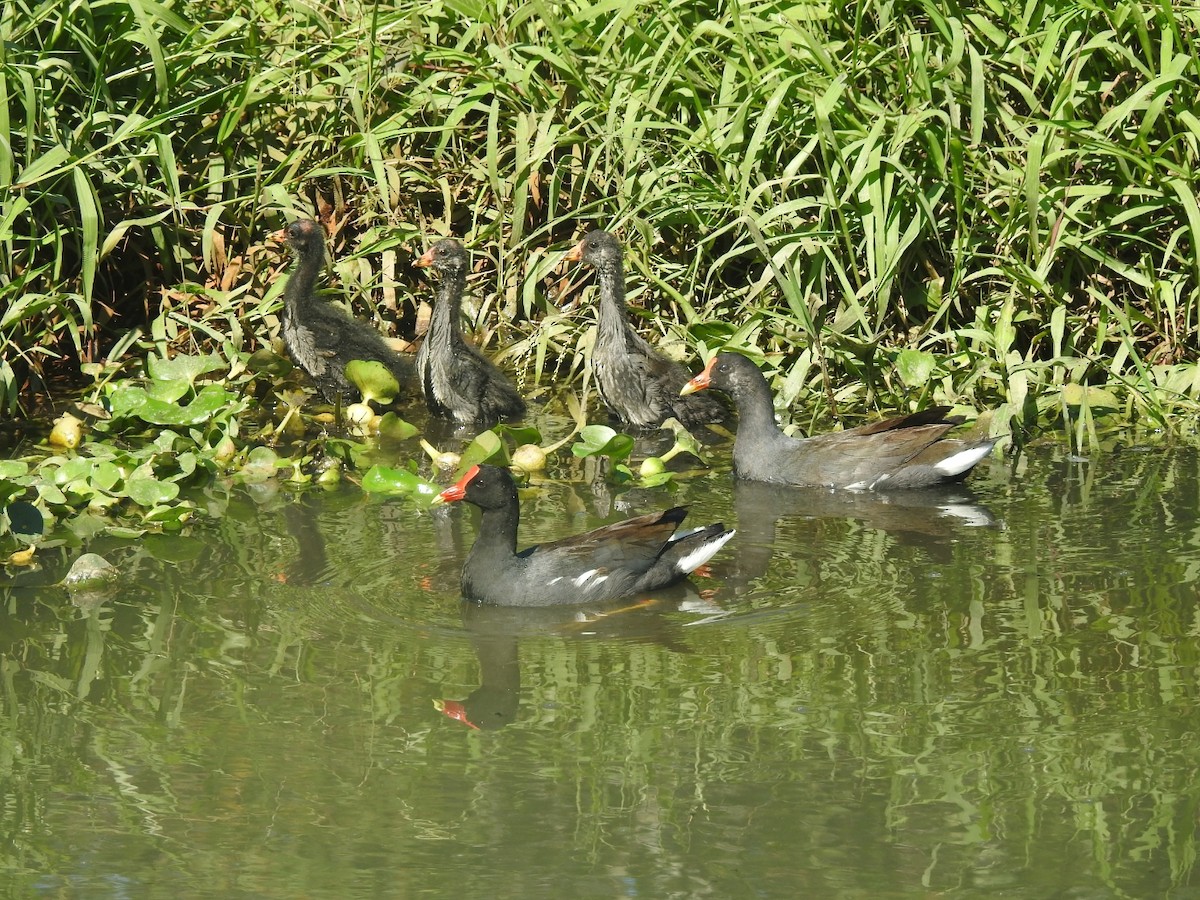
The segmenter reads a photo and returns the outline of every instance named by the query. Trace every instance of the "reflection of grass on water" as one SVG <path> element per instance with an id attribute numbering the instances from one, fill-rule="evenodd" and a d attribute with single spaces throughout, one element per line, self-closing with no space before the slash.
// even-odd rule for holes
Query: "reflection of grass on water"
<path id="1" fill-rule="evenodd" d="M 786 563 L 764 572 L 740 607 L 784 614 L 732 616 L 698 628 L 675 628 L 673 640 L 585 639 L 558 628 L 519 633 L 520 704 L 515 720 L 499 731 L 476 733 L 436 716 L 430 699 L 465 695 L 479 684 L 480 666 L 454 592 L 455 557 L 430 532 L 400 527 L 397 506 L 362 506 L 354 491 L 325 496 L 303 524 L 282 516 L 295 499 L 231 496 L 229 512 L 205 534 L 108 551 L 129 572 L 125 590 L 93 610 L 76 610 L 61 593 L 3 588 L 9 612 L 2 676 L 5 797 L 0 825 L 13 840 L 3 857 L 12 886 L 45 872 L 70 873 L 87 846 L 136 879 L 153 884 L 158 850 L 196 874 L 257 834 L 267 840 L 248 879 L 260 896 L 293 896 L 315 885 L 348 884 L 368 870 L 426 889 L 444 883 L 447 846 L 473 849 L 517 884 L 557 863 L 633 873 L 659 897 L 704 883 L 723 896 L 748 883 L 770 892 L 801 876 L 830 896 L 835 885 L 896 893 L 1090 885 L 1143 897 L 1195 882 L 1195 669 L 1193 509 L 1161 498 L 1196 494 L 1195 455 L 1126 455 L 1101 476 L 1086 467 L 1063 486 L 1059 461 L 1032 460 L 1020 496 L 1003 502 L 1009 481 L 982 486 L 1007 527 L 961 530 L 939 560 L 899 535 L 847 520 L 786 518 L 773 544 Z M 406 558 L 448 560 L 429 591 L 400 571 L 369 570 L 383 544 Z M 469 892 L 484 876 L 459 855 L 455 886 Z M 652 616 L 679 626 L 683 614 L 629 609 L 611 618 Z M 315 556 L 322 537 L 325 566 L 295 571 L 292 561 Z M 731 871 L 749 852 L 756 867 Z"/>

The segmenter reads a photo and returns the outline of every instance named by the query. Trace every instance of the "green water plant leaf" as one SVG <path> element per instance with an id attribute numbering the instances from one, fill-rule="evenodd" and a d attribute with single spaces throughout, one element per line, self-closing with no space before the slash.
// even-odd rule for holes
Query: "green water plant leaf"
<path id="1" fill-rule="evenodd" d="M 179 495 L 179 486 L 175 483 L 141 475 L 135 475 L 128 479 L 125 486 L 125 491 L 129 498 L 139 505 L 145 507 L 152 507 L 170 502 Z"/>
<path id="2" fill-rule="evenodd" d="M 459 469 L 460 473 L 474 465 L 487 462 L 498 465 L 508 465 L 509 460 L 507 447 L 495 431 L 489 430 L 478 434 L 461 454 Z"/>
<path id="3" fill-rule="evenodd" d="M 146 358 L 147 372 L 152 380 L 158 382 L 184 381 L 190 388 L 200 376 L 227 368 L 227 363 L 217 355 L 213 354 L 202 356 L 177 356 L 167 359 L 152 354 Z"/>
<path id="4" fill-rule="evenodd" d="M 374 465 L 363 475 L 362 486 L 363 490 L 373 493 L 418 495 L 431 498 L 438 493 L 439 487 L 424 480 L 410 470 Z"/>
<path id="5" fill-rule="evenodd" d="M 244 402 L 237 402 L 237 396 L 214 383 L 205 386 L 189 404 L 183 406 L 152 398 L 145 388 L 134 385 L 122 385 L 113 392 L 110 399 L 110 411 L 114 419 L 133 416 L 151 424 L 183 426 L 200 424 L 216 417 L 222 412 L 226 418 L 244 409 Z"/>
<path id="6" fill-rule="evenodd" d="M 76 559 L 61 583 L 70 590 L 88 590 L 109 585 L 119 577 L 119 570 L 100 555 L 93 553 L 85 553 Z"/>
<path id="7" fill-rule="evenodd" d="M 634 447 L 634 438 L 604 425 L 588 425 L 579 431 L 579 440 L 570 448 L 576 457 L 604 456 L 616 461 L 626 460 Z"/>
<path id="8" fill-rule="evenodd" d="M 403 441 L 415 436 L 419 430 L 416 426 L 408 422 L 392 412 L 387 412 L 380 419 L 378 429 L 381 437 L 394 441 Z"/>
<path id="9" fill-rule="evenodd" d="M 365 403 L 373 401 L 386 405 L 391 403 L 398 396 L 400 388 L 396 378 L 388 368 L 377 360 L 351 360 L 345 366 L 345 374 L 348 380 L 358 388 Z"/>

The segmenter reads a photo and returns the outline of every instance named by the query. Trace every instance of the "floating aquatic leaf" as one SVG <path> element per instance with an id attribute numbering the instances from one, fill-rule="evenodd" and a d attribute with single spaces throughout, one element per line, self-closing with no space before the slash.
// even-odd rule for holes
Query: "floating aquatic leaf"
<path id="1" fill-rule="evenodd" d="M 188 384 L 193 384 L 198 377 L 205 374 L 226 369 L 228 364 L 219 356 L 214 354 L 203 356 L 177 356 L 168 359 L 152 355 L 146 358 L 147 373 L 154 381 L 183 381 Z"/>
<path id="2" fill-rule="evenodd" d="M 362 484 L 363 490 L 374 493 L 405 494 L 414 494 L 433 498 L 438 492 L 438 488 L 408 470 L 375 465 L 364 474 Z"/>
<path id="3" fill-rule="evenodd" d="M 617 461 L 626 459 L 633 449 L 634 439 L 628 435 L 616 431 L 609 426 L 601 425 L 588 425 L 579 432 L 579 439 L 572 447 L 572 453 L 578 457 L 605 456 Z"/>
<path id="4" fill-rule="evenodd" d="M 379 436 L 395 441 L 400 441 L 408 439 L 416 435 L 419 430 L 416 426 L 406 421 L 391 411 L 382 416 L 379 422 Z"/>
<path id="5" fill-rule="evenodd" d="M 134 476 L 127 480 L 125 487 L 125 491 L 129 498 L 139 505 L 145 507 L 151 507 L 174 500 L 179 495 L 179 487 L 176 483 L 143 476 Z"/>
<path id="6" fill-rule="evenodd" d="M 29 466 L 26 462 L 19 460 L 0 460 L 0 479 L 9 479 L 18 478 L 27 474 L 29 470 Z"/>
<path id="7" fill-rule="evenodd" d="M 390 404 L 399 393 L 399 385 L 395 377 L 387 367 L 377 360 L 351 360 L 345 366 L 345 375 L 359 390 L 365 402 L 376 401 L 382 404 Z"/>
<path id="8" fill-rule="evenodd" d="M 227 417 L 242 411 L 245 405 L 234 394 L 215 384 L 206 385 L 189 404 L 182 406 L 153 399 L 144 388 L 138 386 L 122 385 L 110 397 L 110 410 L 114 419 L 133 416 L 152 424 L 181 426 L 194 425 L 209 421 L 220 413 Z"/>
<path id="9" fill-rule="evenodd" d="M 494 431 L 490 430 L 481 433 L 473 440 L 461 454 L 459 468 L 465 470 L 471 466 L 483 463 L 492 463 L 498 465 L 508 465 L 508 459 L 507 450 L 504 443 Z"/>

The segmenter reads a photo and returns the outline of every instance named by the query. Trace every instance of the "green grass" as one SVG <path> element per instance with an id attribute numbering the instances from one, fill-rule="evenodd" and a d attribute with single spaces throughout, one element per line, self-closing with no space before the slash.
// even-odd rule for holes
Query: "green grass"
<path id="1" fill-rule="evenodd" d="M 78 372 L 80 364 L 128 365 L 150 349 L 221 347 L 229 359 L 266 345 L 277 327 L 277 257 L 263 252 L 263 236 L 294 212 L 319 216 L 334 228 L 338 281 L 357 311 L 409 336 L 427 287 L 414 280 L 408 265 L 426 237 L 452 231 L 473 247 L 482 275 L 472 284 L 490 349 L 505 348 L 526 383 L 580 377 L 582 320 L 565 322 L 553 311 L 561 290 L 579 290 L 583 272 L 556 273 L 557 253 L 586 226 L 614 227 L 627 240 L 631 290 L 648 334 L 683 338 L 698 354 L 728 343 L 765 352 L 781 402 L 812 423 L 936 400 L 995 410 L 991 428 L 1022 439 L 1065 421 L 1082 445 L 1110 402 L 1120 423 L 1190 429 L 1200 408 L 1197 352 L 1200 215 L 1194 192 L 1200 130 L 1194 100 L 1200 80 L 1199 10 L 1132 2 L 1105 5 L 729 3 L 523 3 L 163 5 L 143 0 L 85 4 L 69 15 L 59 3 L 13 0 L 0 13 L 5 101 L 0 111 L 0 403 L 10 413 L 39 378 Z"/>

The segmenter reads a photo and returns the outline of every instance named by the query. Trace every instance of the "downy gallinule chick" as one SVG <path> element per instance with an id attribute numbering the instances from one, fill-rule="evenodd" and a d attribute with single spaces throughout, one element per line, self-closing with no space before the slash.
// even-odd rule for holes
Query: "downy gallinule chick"
<path id="1" fill-rule="evenodd" d="M 598 332 L 591 356 L 601 397 L 614 415 L 629 425 L 642 428 L 658 427 L 666 418 L 673 416 L 689 429 L 724 419 L 727 412 L 722 403 L 711 396 L 681 397 L 680 390 L 691 376 L 684 367 L 659 353 L 633 329 L 627 320 L 621 245 L 610 232 L 595 230 L 585 235 L 565 257 L 569 261 L 582 261 L 593 267 L 597 274 L 599 298 Z"/>
<path id="2" fill-rule="evenodd" d="M 312 378 L 323 397 L 332 403 L 338 396 L 354 396 L 358 391 L 347 379 L 343 371 L 350 360 L 375 360 L 386 366 L 402 386 L 411 384 L 415 377 L 414 365 L 391 348 L 374 328 L 354 319 L 318 297 L 314 286 L 326 262 L 325 235 L 317 222 L 301 218 L 272 236 L 285 242 L 296 254 L 296 264 L 285 287 L 282 338 L 292 358 Z"/>
<path id="3" fill-rule="evenodd" d="M 933 407 L 916 413 L 837 432 L 800 439 L 785 436 L 775 421 L 773 400 L 766 380 L 752 360 L 738 354 L 722 353 L 713 357 L 703 372 L 689 381 L 682 391 L 687 394 L 711 387 L 729 394 L 740 417 L 732 457 L 736 476 L 756 481 L 857 490 L 889 490 L 925 487 L 961 481 L 992 449 L 997 439 L 966 441 L 943 437 L 962 420 L 947 416 L 948 407 Z"/>
<path id="4" fill-rule="evenodd" d="M 417 370 L 429 409 L 436 415 L 450 418 L 460 423 L 494 423 L 500 419 L 519 417 L 525 413 L 525 403 L 507 377 L 478 351 L 463 339 L 461 331 L 461 305 L 469 262 L 467 251 L 455 239 L 443 239 L 435 244 L 413 264 L 418 267 L 433 267 L 441 278 L 428 331 L 417 355 Z"/>
<path id="5" fill-rule="evenodd" d="M 458 483 L 438 494 L 434 504 L 465 500 L 483 509 L 477 537 L 463 568 L 461 584 L 464 597 L 477 602 L 505 606 L 545 606 L 614 600 L 672 585 L 708 561 L 734 534 L 719 522 L 681 534 L 675 534 L 687 511 L 684 506 L 615 523 L 586 533 L 516 551 L 519 505 L 515 483 L 508 470 L 488 465 L 477 465 L 468 470 Z"/>

